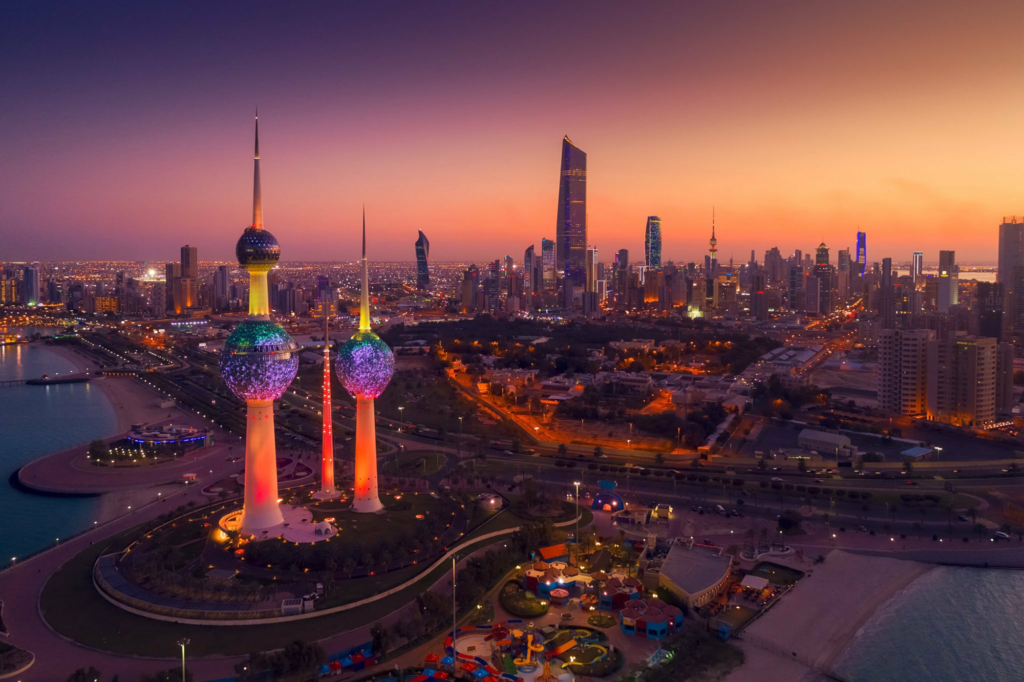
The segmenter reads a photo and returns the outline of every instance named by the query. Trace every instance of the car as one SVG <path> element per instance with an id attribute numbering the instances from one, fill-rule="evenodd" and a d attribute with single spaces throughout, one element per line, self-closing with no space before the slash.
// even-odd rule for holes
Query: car
<path id="1" fill-rule="evenodd" d="M 822 484 L 823 482 L 823 480 L 821 479 L 814 479 L 814 483 Z"/>
<path id="2" fill-rule="evenodd" d="M 957 517 L 958 521 L 965 522 L 969 520 L 967 516 L 963 515 L 958 515 Z"/>
<path id="3" fill-rule="evenodd" d="M 696 512 L 700 509 L 699 508 L 696 504 L 691 507 L 691 511 Z"/>
<path id="4" fill-rule="evenodd" d="M 772 477 L 770 480 L 774 482 L 783 482 L 783 479 L 778 477 Z"/>
<path id="5" fill-rule="evenodd" d="M 1010 538 L 1009 534 L 1005 532 L 1001 531 L 996 531 L 993 536 L 997 539 L 1009 540 Z"/>
<path id="6" fill-rule="evenodd" d="M 857 529 L 861 532 L 868 532 L 868 530 L 866 526 L 862 525 Z"/>
<path id="7" fill-rule="evenodd" d="M 907 480 L 904 485 L 915 486 L 919 484 L 915 481 L 911 480 Z"/>

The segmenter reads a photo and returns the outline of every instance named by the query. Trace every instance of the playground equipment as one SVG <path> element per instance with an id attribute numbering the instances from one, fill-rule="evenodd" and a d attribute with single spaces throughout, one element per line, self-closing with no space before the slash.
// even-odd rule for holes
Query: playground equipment
<path id="1" fill-rule="evenodd" d="M 515 659 L 513 661 L 516 666 L 528 666 L 533 664 L 532 657 L 532 653 L 539 653 L 544 650 L 544 646 L 541 644 L 533 645 L 533 634 L 532 632 L 527 635 L 526 653 L 527 654 L 525 659 L 520 657 Z"/>
<path id="2" fill-rule="evenodd" d="M 577 642 L 574 638 L 569 640 L 557 647 L 545 653 L 545 656 L 548 661 L 552 658 L 556 657 L 577 646 Z"/>

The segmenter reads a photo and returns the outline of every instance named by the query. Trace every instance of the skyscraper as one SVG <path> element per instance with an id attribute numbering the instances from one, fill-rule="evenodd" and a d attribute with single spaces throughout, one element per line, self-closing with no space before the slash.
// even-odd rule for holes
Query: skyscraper
<path id="1" fill-rule="evenodd" d="M 394 355 L 390 348 L 371 330 L 368 287 L 368 268 L 366 256 L 365 210 L 363 216 L 362 271 L 360 317 L 359 330 L 338 350 L 337 377 L 356 400 L 356 428 L 353 511 L 361 513 L 376 512 L 383 508 L 378 495 L 377 460 L 375 428 L 374 399 L 380 395 L 389 383 L 394 371 Z"/>
<path id="2" fill-rule="evenodd" d="M 1014 273 L 1015 267 L 1024 266 L 1024 220 L 1014 216 L 1005 218 L 999 228 L 998 261 L 997 281 L 1003 285 L 1003 291 L 1008 300 L 1007 304 L 1008 308 L 1012 306 L 1012 301 L 1015 292 Z"/>
<path id="3" fill-rule="evenodd" d="M 263 228 L 257 119 L 254 165 L 253 222 L 245 230 L 236 245 L 236 255 L 241 266 L 248 271 L 250 278 L 249 315 L 229 336 L 225 342 L 220 359 L 221 374 L 229 389 L 247 404 L 243 511 L 239 530 L 248 535 L 283 524 L 283 516 L 278 504 L 278 486 L 273 401 L 282 395 L 296 375 L 298 367 L 298 347 L 284 327 L 271 321 L 267 280 L 267 274 L 280 259 L 280 247 L 275 237 Z"/>
<path id="4" fill-rule="evenodd" d="M 415 243 L 415 248 L 417 263 L 417 289 L 421 290 L 425 290 L 429 288 L 430 282 L 428 260 L 430 247 L 429 242 L 421 230 L 418 233 L 418 238 Z"/>
<path id="5" fill-rule="evenodd" d="M 229 294 L 228 295 L 229 283 L 229 268 L 225 265 L 219 265 L 214 273 L 213 284 L 214 296 L 213 307 L 217 310 L 223 310 L 228 308 Z"/>
<path id="6" fill-rule="evenodd" d="M 867 259 L 866 256 L 866 233 L 858 231 L 857 233 L 856 248 L 856 262 L 859 266 L 858 271 L 859 276 L 863 276 L 866 270 Z"/>
<path id="7" fill-rule="evenodd" d="M 978 335 L 1001 340 L 1003 335 L 1004 305 L 1004 284 L 997 282 L 978 282 L 976 293 L 976 308 L 978 319 Z"/>
<path id="8" fill-rule="evenodd" d="M 657 216 L 648 216 L 645 231 L 645 250 L 646 264 L 649 269 L 660 269 L 662 264 L 662 252 L 661 219 Z"/>
<path id="9" fill-rule="evenodd" d="M 546 238 L 541 238 L 541 245 L 542 275 L 542 280 L 538 285 L 539 290 L 550 291 L 555 288 L 557 279 L 557 274 L 555 248 L 555 242 Z"/>
<path id="10" fill-rule="evenodd" d="M 709 258 L 707 259 L 706 268 L 707 272 L 705 273 L 708 278 L 713 277 L 717 264 L 716 260 L 717 250 L 717 240 L 715 230 L 715 222 L 714 209 L 713 209 L 712 232 L 709 242 Z"/>
<path id="11" fill-rule="evenodd" d="M 923 275 L 923 252 L 919 251 L 914 251 L 913 256 L 912 265 L 910 274 L 912 282 L 916 284 Z"/>
<path id="12" fill-rule="evenodd" d="M 562 143 L 558 205 L 556 231 L 556 268 L 564 273 L 566 280 L 576 286 L 584 286 L 586 281 L 585 266 L 585 250 L 587 245 L 586 180 L 586 153 L 577 147 L 565 136 Z"/>
<path id="13" fill-rule="evenodd" d="M 833 299 L 834 293 L 834 281 L 833 270 L 829 260 L 829 248 L 822 242 L 817 249 L 814 275 L 818 280 L 818 293 L 819 299 L 818 312 L 823 315 L 831 314 L 834 309 Z"/>
<path id="14" fill-rule="evenodd" d="M 198 264 L 197 247 L 188 245 L 181 246 L 181 276 L 194 279 L 198 279 Z"/>
<path id="15" fill-rule="evenodd" d="M 585 288 L 585 292 L 596 292 L 598 275 L 597 271 L 598 267 L 598 251 L 596 247 L 591 246 L 587 248 L 585 266 L 586 277 Z"/>
<path id="16" fill-rule="evenodd" d="M 524 296 L 528 301 L 533 293 L 534 289 L 536 262 L 535 264 L 534 246 L 530 245 L 524 252 L 523 281 L 523 292 Z"/>
<path id="17" fill-rule="evenodd" d="M 181 264 L 178 262 L 169 262 L 165 264 L 165 281 L 166 309 L 171 312 L 180 312 L 178 301 L 180 294 L 180 285 L 178 281 L 181 277 Z"/>
<path id="18" fill-rule="evenodd" d="M 41 304 L 41 286 L 40 271 L 38 265 L 33 264 L 24 267 L 23 270 L 22 288 L 23 292 L 22 298 L 25 305 L 34 306 Z"/>
<path id="19" fill-rule="evenodd" d="M 938 293 L 937 298 L 937 310 L 941 313 L 947 313 L 950 307 L 958 304 L 958 279 L 955 260 L 955 252 L 948 250 L 939 251 Z"/>

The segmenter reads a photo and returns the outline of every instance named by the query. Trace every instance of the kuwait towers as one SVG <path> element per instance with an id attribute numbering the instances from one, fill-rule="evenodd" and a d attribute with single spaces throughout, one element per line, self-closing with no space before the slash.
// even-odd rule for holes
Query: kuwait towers
<path id="1" fill-rule="evenodd" d="M 375 428 L 374 399 L 384 391 L 392 376 L 394 368 L 394 357 L 391 350 L 370 328 L 365 213 L 364 208 L 362 232 L 362 274 L 359 330 L 339 349 L 337 360 L 337 371 L 340 381 L 356 400 L 356 428 L 353 511 L 363 513 L 380 511 L 383 507 L 378 495 L 377 462 Z"/>
<path id="2" fill-rule="evenodd" d="M 329 314 L 325 311 L 323 373 L 322 440 L 321 489 L 312 496 L 317 499 L 333 499 L 339 497 L 341 493 L 335 488 L 334 475 L 333 422 L 331 395 L 330 346 L 328 327 Z M 325 309 L 329 306 L 325 305 Z"/>
<path id="3" fill-rule="evenodd" d="M 281 397 L 296 375 L 298 364 L 298 347 L 286 330 L 271 320 L 267 275 L 280 259 L 280 247 L 275 237 L 263 228 L 257 116 L 254 170 L 253 221 L 237 242 L 236 255 L 240 266 L 248 271 L 250 280 L 249 315 L 228 337 L 221 354 L 220 367 L 223 379 L 233 393 L 247 403 L 244 499 L 240 530 L 243 534 L 253 534 L 283 524 L 283 516 L 279 506 L 273 401 Z"/>

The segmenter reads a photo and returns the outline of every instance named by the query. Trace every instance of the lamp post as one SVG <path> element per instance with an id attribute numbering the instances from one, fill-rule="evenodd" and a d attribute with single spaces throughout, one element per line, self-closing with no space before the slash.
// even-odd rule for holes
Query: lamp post
<path id="1" fill-rule="evenodd" d="M 576 532 L 575 536 L 576 552 L 576 562 L 578 568 L 579 562 L 579 552 L 580 548 L 579 545 L 580 541 L 579 530 L 579 491 L 580 481 L 574 481 L 575 491 L 576 522 Z"/>
<path id="2" fill-rule="evenodd" d="M 187 638 L 183 638 L 176 643 L 181 647 L 182 657 L 182 673 L 181 678 L 182 682 L 185 682 L 186 678 L 185 650 L 186 645 L 190 644 L 190 640 Z"/>
<path id="3" fill-rule="evenodd" d="M 399 406 L 398 409 L 400 413 L 400 420 L 399 429 L 397 430 L 401 431 L 402 429 L 403 414 L 404 410 L 404 406 Z"/>
<path id="4" fill-rule="evenodd" d="M 456 558 L 453 554 L 452 561 L 452 594 L 453 616 L 452 649 L 452 656 L 457 662 L 458 656 L 456 646 L 457 633 L 456 606 L 456 596 L 455 592 L 456 584 Z"/>

